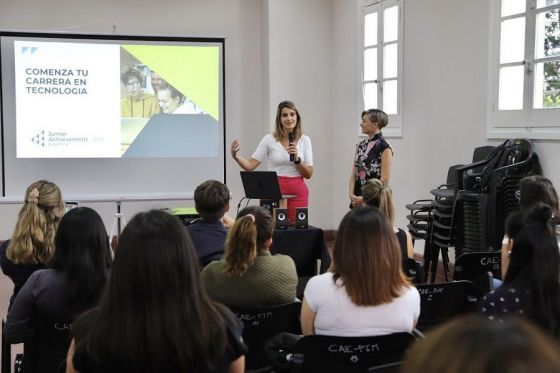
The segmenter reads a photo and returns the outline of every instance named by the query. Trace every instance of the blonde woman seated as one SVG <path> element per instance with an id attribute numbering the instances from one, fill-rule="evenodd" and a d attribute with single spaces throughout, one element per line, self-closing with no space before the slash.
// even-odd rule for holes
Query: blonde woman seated
<path id="1" fill-rule="evenodd" d="M 403 332 L 409 332 L 414 329 L 420 313 L 420 297 L 417 289 L 410 284 L 401 269 L 401 256 L 393 229 L 385 216 L 373 207 L 357 207 L 346 214 L 340 224 L 334 249 L 332 265 L 329 272 L 313 277 L 306 286 L 301 314 L 302 331 L 304 335 L 359 336 L 372 336 Z"/>
<path id="2" fill-rule="evenodd" d="M 296 290 L 298 279 L 294 262 L 288 255 L 271 255 L 269 249 L 272 243 L 273 221 L 267 210 L 259 206 L 252 206 L 241 210 L 226 239 L 225 255 L 223 260 L 211 262 L 202 272 L 202 278 L 210 297 L 214 300 L 230 306 L 247 307 L 264 307 L 293 302 L 296 297 Z"/>
<path id="3" fill-rule="evenodd" d="M 10 299 L 10 307 L 19 291 L 34 271 L 46 268 L 53 256 L 55 248 L 54 241 L 56 230 L 64 212 L 64 205 L 59 187 L 53 183 L 45 180 L 40 180 L 31 184 L 26 190 L 24 203 L 19 213 L 14 232 L 10 240 L 5 241 L 0 248 L 0 265 L 2 272 L 12 280 L 14 284 L 13 294 Z"/>
<path id="4" fill-rule="evenodd" d="M 378 179 L 371 179 L 366 182 L 362 188 L 363 198 L 363 202 L 366 204 L 377 208 L 386 215 L 393 227 L 393 231 L 395 232 L 403 258 L 407 257 L 412 258 L 414 253 L 414 249 L 411 235 L 407 231 L 394 227 L 395 211 L 391 188 L 384 182 Z"/>

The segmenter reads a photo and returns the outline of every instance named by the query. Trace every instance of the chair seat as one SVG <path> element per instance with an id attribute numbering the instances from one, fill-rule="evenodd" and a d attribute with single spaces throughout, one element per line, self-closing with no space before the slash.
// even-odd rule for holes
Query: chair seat
<path id="1" fill-rule="evenodd" d="M 413 211 L 417 210 L 420 211 L 429 211 L 432 207 L 431 202 L 429 203 L 417 203 L 409 204 L 405 205 L 406 209 Z"/>

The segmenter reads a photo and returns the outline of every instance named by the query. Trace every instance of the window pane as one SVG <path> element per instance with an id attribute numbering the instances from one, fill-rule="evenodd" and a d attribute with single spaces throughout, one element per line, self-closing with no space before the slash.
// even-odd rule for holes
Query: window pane
<path id="1" fill-rule="evenodd" d="M 385 81 L 383 85 L 383 109 L 386 114 L 397 114 L 397 80 L 392 80 L 390 81 Z"/>
<path id="2" fill-rule="evenodd" d="M 537 8 L 547 7 L 548 6 L 560 4 L 560 0 L 537 0 Z"/>
<path id="3" fill-rule="evenodd" d="M 376 108 L 378 107 L 377 98 L 377 83 L 368 83 L 364 85 L 364 109 Z"/>
<path id="4" fill-rule="evenodd" d="M 523 13 L 525 12 L 526 0 L 502 0 L 502 5 L 501 16 L 504 17 L 515 14 Z"/>
<path id="5" fill-rule="evenodd" d="M 364 51 L 364 80 L 369 81 L 377 79 L 377 48 L 371 48 Z"/>
<path id="6" fill-rule="evenodd" d="M 364 16 L 364 47 L 375 45 L 377 44 L 377 12 L 368 14 Z"/>
<path id="7" fill-rule="evenodd" d="M 533 108 L 560 108 L 560 61 L 552 61 L 548 62 L 535 64 L 534 99 Z"/>
<path id="8" fill-rule="evenodd" d="M 384 32 L 383 36 L 384 42 L 394 41 L 398 39 L 398 6 L 394 6 L 384 10 L 384 22 L 383 24 L 384 28 Z"/>
<path id="9" fill-rule="evenodd" d="M 519 110 L 523 109 L 523 95 L 524 65 L 519 66 L 505 67 L 500 69 L 499 84 L 499 110 Z"/>
<path id="10" fill-rule="evenodd" d="M 513 62 L 518 62 L 524 59 L 525 24 L 525 17 L 520 17 L 504 21 L 501 24 L 500 56 L 500 62 L 501 64 Z"/>
<path id="11" fill-rule="evenodd" d="M 397 55 L 398 51 L 397 44 L 391 44 L 384 47 L 383 62 L 383 78 L 393 78 L 397 77 Z"/>
<path id="12" fill-rule="evenodd" d="M 560 56 L 560 10 L 559 8 L 549 11 L 537 13 L 536 24 L 536 36 L 535 55 L 539 58 L 554 56 Z"/>

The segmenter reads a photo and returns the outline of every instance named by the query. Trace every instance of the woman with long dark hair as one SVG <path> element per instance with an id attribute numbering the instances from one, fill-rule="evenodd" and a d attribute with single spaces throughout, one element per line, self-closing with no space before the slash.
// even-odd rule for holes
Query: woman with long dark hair
<path id="1" fill-rule="evenodd" d="M 537 175 L 532 175 L 523 178 L 520 182 L 519 189 L 520 202 L 519 207 L 520 211 L 526 211 L 539 203 L 544 203 L 550 207 L 556 217 L 560 217 L 560 205 L 558 195 L 551 181 L 543 176 Z M 506 231 L 502 242 L 501 259 L 502 265 L 501 269 L 502 275 L 502 279 L 505 275 L 509 264 L 509 251 L 511 251 L 511 245 L 509 232 Z"/>
<path id="2" fill-rule="evenodd" d="M 291 303 L 295 300 L 298 278 L 294 261 L 287 255 L 271 255 L 269 249 L 272 243 L 273 221 L 267 210 L 259 206 L 252 206 L 242 209 L 227 236 L 224 260 L 211 262 L 202 272 L 202 277 L 209 294 L 213 299 L 229 306 L 262 307 Z"/>
<path id="3" fill-rule="evenodd" d="M 67 372 L 127 372 L 131 373 L 160 372 L 243 372 L 245 347 L 241 340 L 241 324 L 228 309 L 211 301 L 201 283 L 198 262 L 193 245 L 185 229 L 175 217 L 157 210 L 137 214 L 127 225 L 120 238 L 108 286 L 98 306 L 80 317 L 75 323 L 73 329 L 74 339 L 68 352 Z"/>
<path id="4" fill-rule="evenodd" d="M 371 336 L 413 331 L 420 313 L 420 297 L 418 291 L 409 283 L 402 270 L 401 256 L 396 237 L 390 224 L 384 214 L 374 207 L 356 207 L 345 215 L 340 224 L 334 249 L 332 264 L 329 272 L 310 278 L 305 290 L 301 314 L 302 331 L 304 335 L 361 336 Z"/>
<path id="5" fill-rule="evenodd" d="M 8 314 L 4 332 L 5 337 L 9 343 L 21 343 L 29 329 L 34 329 L 36 339 L 41 340 L 41 333 L 49 333 L 39 326 L 53 323 L 70 324 L 78 314 L 94 306 L 97 302 L 105 286 L 108 277 L 111 260 L 110 248 L 105 228 L 101 218 L 94 210 L 86 207 L 80 207 L 71 210 L 63 216 L 57 231 L 54 242 L 56 248 L 51 263 L 52 268 L 35 271 L 29 278 L 18 294 L 13 305 Z M 56 361 L 56 356 L 45 356 L 41 368 L 41 372 L 56 372 L 60 361 L 64 360 L 68 344 L 61 346 L 59 361 Z M 36 352 L 41 353 L 40 346 L 36 346 Z M 50 363 L 54 366 L 44 366 Z"/>
<path id="6" fill-rule="evenodd" d="M 506 229 L 512 241 L 509 266 L 502 286 L 486 295 L 481 302 L 480 311 L 492 319 L 501 319 L 507 315 L 518 314 L 527 317 L 553 336 L 560 337 L 560 256 L 556 233 L 556 226 L 557 220 L 551 207 L 545 204 L 539 203 L 528 211 L 514 213 L 507 220 Z"/>

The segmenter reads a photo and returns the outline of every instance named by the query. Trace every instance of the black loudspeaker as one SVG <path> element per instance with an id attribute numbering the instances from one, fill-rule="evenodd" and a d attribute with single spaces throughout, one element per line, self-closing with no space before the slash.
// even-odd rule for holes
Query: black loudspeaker
<path id="1" fill-rule="evenodd" d="M 275 217 L 275 223 L 276 229 L 287 229 L 289 224 L 287 209 L 283 208 L 276 208 L 274 217 Z"/>
<path id="2" fill-rule="evenodd" d="M 308 208 L 296 208 L 296 214 L 295 227 L 299 229 L 304 229 L 308 228 Z"/>

